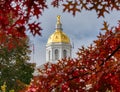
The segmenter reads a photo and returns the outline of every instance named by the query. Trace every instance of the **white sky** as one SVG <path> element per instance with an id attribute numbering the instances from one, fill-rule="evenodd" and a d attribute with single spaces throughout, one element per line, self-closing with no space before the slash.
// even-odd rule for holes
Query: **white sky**
<path id="1" fill-rule="evenodd" d="M 45 61 L 46 57 L 45 48 L 47 41 L 49 37 L 54 31 L 55 30 L 56 18 L 57 15 L 61 15 L 61 19 L 63 30 L 69 37 L 74 44 L 74 49 L 72 49 L 73 53 L 72 53 L 73 58 L 77 56 L 76 55 L 75 53 L 79 50 L 77 49 L 84 45 L 85 46 L 89 46 L 92 42 L 98 38 L 96 36 L 99 34 L 100 30 L 103 26 L 103 21 L 107 21 L 110 25 L 111 26 L 116 26 L 118 22 L 119 19 L 120 21 L 120 11 L 114 11 L 109 14 L 105 14 L 105 18 L 97 18 L 97 14 L 93 11 L 82 11 L 81 13 L 77 13 L 75 17 L 72 14 L 68 13 L 64 13 L 63 14 L 62 9 L 58 8 L 60 9 L 49 7 L 49 9 L 46 9 L 43 13 L 43 15 L 37 20 L 41 22 L 41 26 L 43 30 L 42 31 L 42 36 L 38 36 L 34 37 L 31 36 L 31 44 L 35 43 L 34 44 L 35 49 L 34 56 L 32 52 L 31 54 L 32 54 L 31 58 L 31 62 L 35 62 L 38 65 L 44 64 L 46 60 Z"/>

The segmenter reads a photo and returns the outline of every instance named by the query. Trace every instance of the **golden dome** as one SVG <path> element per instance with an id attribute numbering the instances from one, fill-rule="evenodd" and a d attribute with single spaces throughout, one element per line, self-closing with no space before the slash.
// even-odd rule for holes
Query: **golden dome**
<path id="1" fill-rule="evenodd" d="M 56 30 L 49 38 L 47 44 L 52 43 L 57 43 L 61 42 L 66 43 L 70 43 L 70 40 L 65 33 L 60 30 Z"/>
<path id="2" fill-rule="evenodd" d="M 62 25 L 60 21 L 60 16 L 57 16 L 56 30 L 55 31 L 49 38 L 47 44 L 52 43 L 62 43 L 60 42 L 66 43 L 70 43 L 70 39 L 68 37 L 62 30 Z"/>

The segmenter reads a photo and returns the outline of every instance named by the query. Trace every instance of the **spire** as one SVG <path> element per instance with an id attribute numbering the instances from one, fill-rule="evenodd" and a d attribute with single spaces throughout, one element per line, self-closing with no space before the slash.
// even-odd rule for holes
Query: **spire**
<path id="1" fill-rule="evenodd" d="M 60 24 L 62 22 L 60 20 L 61 16 L 59 14 L 57 17 L 57 24 Z"/>
<path id="2" fill-rule="evenodd" d="M 61 21 L 60 22 L 61 16 L 59 14 L 57 17 L 56 29 L 62 30 L 62 26 Z"/>

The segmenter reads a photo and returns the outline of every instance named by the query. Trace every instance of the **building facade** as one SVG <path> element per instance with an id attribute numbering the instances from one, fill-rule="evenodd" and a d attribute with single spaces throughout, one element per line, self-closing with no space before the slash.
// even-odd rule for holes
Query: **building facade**
<path id="1" fill-rule="evenodd" d="M 46 61 L 49 62 L 56 63 L 57 61 L 63 59 L 61 58 L 66 58 L 71 57 L 71 43 L 69 37 L 63 32 L 62 25 L 60 18 L 60 16 L 57 16 L 57 21 L 55 29 L 55 31 L 48 39 L 48 41 L 46 45 Z"/>

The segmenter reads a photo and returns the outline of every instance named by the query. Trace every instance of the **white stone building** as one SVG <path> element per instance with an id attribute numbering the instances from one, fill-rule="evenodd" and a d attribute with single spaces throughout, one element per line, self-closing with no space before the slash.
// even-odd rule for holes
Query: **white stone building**
<path id="1" fill-rule="evenodd" d="M 57 21 L 55 31 L 48 39 L 48 41 L 46 45 L 46 62 L 56 63 L 58 60 L 62 60 L 60 59 L 67 57 L 65 58 L 71 57 L 71 46 L 72 48 L 71 43 L 69 37 L 63 32 L 62 25 L 60 20 L 60 16 L 57 16 Z"/>

